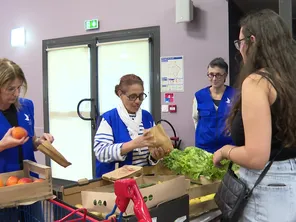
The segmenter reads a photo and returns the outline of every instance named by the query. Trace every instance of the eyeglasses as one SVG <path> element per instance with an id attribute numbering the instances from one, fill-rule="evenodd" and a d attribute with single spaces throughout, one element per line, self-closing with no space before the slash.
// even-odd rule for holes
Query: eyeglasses
<path id="1" fill-rule="evenodd" d="M 245 38 L 237 40 L 234 41 L 234 44 L 237 50 L 240 50 L 241 44 L 241 42 L 247 39 L 249 39 L 249 37 L 245 37 Z"/>
<path id="2" fill-rule="evenodd" d="M 9 87 L 5 89 L 6 92 L 10 94 L 14 94 L 16 91 L 20 92 L 22 87 L 23 86 L 18 86 L 20 87 Z"/>
<path id="3" fill-rule="evenodd" d="M 124 96 L 125 94 L 129 100 L 130 101 L 135 101 L 139 98 L 140 101 L 142 101 L 148 96 L 144 93 L 142 93 L 138 95 L 136 94 L 126 95 L 124 92 Z"/>
<path id="4" fill-rule="evenodd" d="M 223 73 L 207 73 L 207 76 L 211 79 L 213 79 L 215 77 L 218 79 L 220 79 L 224 77 L 225 73 L 221 74 Z"/>

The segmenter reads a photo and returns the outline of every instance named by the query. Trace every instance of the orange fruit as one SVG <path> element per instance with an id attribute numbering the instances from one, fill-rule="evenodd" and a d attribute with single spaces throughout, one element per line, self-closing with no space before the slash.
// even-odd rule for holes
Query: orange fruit
<path id="1" fill-rule="evenodd" d="M 11 176 L 7 179 L 6 184 L 6 186 L 16 185 L 18 182 L 19 178 L 15 176 Z"/>
<path id="2" fill-rule="evenodd" d="M 12 129 L 12 137 L 16 139 L 21 139 L 25 137 L 27 137 L 28 133 L 27 132 L 24 128 L 20 127 L 16 127 Z"/>
<path id="3" fill-rule="evenodd" d="M 0 187 L 3 187 L 4 185 L 3 181 L 0 179 Z"/>
<path id="4" fill-rule="evenodd" d="M 33 182 L 43 182 L 45 180 L 43 179 L 37 179 Z"/>
<path id="5" fill-rule="evenodd" d="M 32 183 L 34 181 L 30 178 L 22 178 L 18 180 L 18 184 Z"/>

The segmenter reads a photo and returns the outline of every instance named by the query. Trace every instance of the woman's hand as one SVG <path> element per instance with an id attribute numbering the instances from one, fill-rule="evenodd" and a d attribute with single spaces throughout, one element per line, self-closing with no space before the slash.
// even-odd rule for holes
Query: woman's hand
<path id="1" fill-rule="evenodd" d="M 150 149 L 150 153 L 153 159 L 158 160 L 162 159 L 166 154 L 165 150 L 161 147 L 157 147 L 159 148 L 154 148 Z"/>
<path id="2" fill-rule="evenodd" d="M 216 167 L 220 167 L 222 166 L 220 162 L 224 159 L 230 159 L 230 155 L 231 151 L 237 146 L 230 145 L 226 145 L 224 146 L 215 152 L 213 156 L 213 162 Z"/>
<path id="3" fill-rule="evenodd" d="M 143 135 L 139 136 L 132 140 L 123 144 L 121 150 L 121 155 L 124 155 L 130 152 L 135 149 L 139 148 L 148 147 L 155 147 L 155 141 L 154 136 L 148 131 L 150 130 L 144 130 L 144 131 Z"/>
<path id="4" fill-rule="evenodd" d="M 155 142 L 154 136 L 148 131 L 150 130 L 145 130 L 143 134 L 144 135 L 139 136 L 133 140 L 132 140 L 134 144 L 134 148 L 152 147 L 153 147 L 155 143 Z"/>
<path id="5" fill-rule="evenodd" d="M 222 148 L 218 150 L 214 153 L 213 158 L 213 163 L 216 167 L 220 167 L 222 166 L 220 162 L 224 159 L 225 159 L 223 156 Z"/>
<path id="6" fill-rule="evenodd" d="M 14 128 L 10 128 L 6 133 L 0 142 L 0 151 L 4 151 L 3 150 L 15 147 L 22 145 L 28 141 L 29 137 L 24 137 L 20 139 L 16 139 L 12 137 L 12 129 Z"/>
<path id="7" fill-rule="evenodd" d="M 43 142 L 47 141 L 51 143 L 53 143 L 54 139 L 54 138 L 51 134 L 45 133 L 39 138 L 38 139 L 35 135 L 33 140 L 34 142 L 34 147 L 35 151 L 37 151 L 37 147 L 43 143 Z"/>
<path id="8" fill-rule="evenodd" d="M 53 143 L 54 139 L 54 138 L 51 134 L 47 133 L 45 133 L 39 138 L 41 139 L 39 139 L 42 144 L 44 142 L 47 141 L 51 143 Z"/>

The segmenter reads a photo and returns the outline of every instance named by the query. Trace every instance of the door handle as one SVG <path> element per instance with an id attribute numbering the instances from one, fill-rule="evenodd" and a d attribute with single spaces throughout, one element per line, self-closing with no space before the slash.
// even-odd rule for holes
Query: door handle
<path id="1" fill-rule="evenodd" d="M 83 120 L 90 121 L 94 119 L 90 117 L 91 118 L 87 118 L 82 115 L 80 111 L 80 106 L 82 103 L 87 101 L 92 102 L 95 100 L 91 98 L 88 98 L 80 100 L 77 106 L 77 115 Z"/>

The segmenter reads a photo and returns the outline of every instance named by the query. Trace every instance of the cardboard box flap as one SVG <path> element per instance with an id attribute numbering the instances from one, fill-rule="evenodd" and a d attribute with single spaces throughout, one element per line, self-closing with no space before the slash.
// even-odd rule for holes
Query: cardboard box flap
<path id="1" fill-rule="evenodd" d="M 60 193 L 64 196 L 72 195 L 78 193 L 80 194 L 81 191 L 91 189 L 96 187 L 105 186 L 109 184 L 114 184 L 109 181 L 102 180 L 101 178 L 90 179 L 90 180 L 89 180 L 85 178 L 79 180 L 76 182 L 72 181 L 58 182 L 61 184 L 54 184 L 54 191 Z"/>
<path id="2" fill-rule="evenodd" d="M 142 172 L 143 168 L 139 166 L 127 165 L 124 166 L 108 173 L 102 175 L 102 179 L 110 181 L 114 181 L 125 178 L 129 178 L 137 176 L 142 175 Z"/>
<path id="3" fill-rule="evenodd" d="M 217 192 L 219 185 L 220 187 L 220 182 L 215 182 L 215 183 L 204 185 L 191 184 L 189 187 L 187 185 L 187 189 L 190 199 L 191 199 L 207 195 L 212 194 Z"/>
<path id="4" fill-rule="evenodd" d="M 97 187 L 104 186 L 111 184 L 113 185 L 114 184 L 109 181 L 105 181 L 100 178 L 96 178 L 90 180 L 84 179 L 80 180 L 77 182 L 71 182 L 68 184 L 66 183 L 62 185 L 55 186 L 54 190 L 55 195 L 61 200 L 73 206 L 77 205 L 82 203 L 81 196 L 81 192 L 85 190 L 89 190 Z M 82 183 L 80 182 L 83 181 Z"/>

